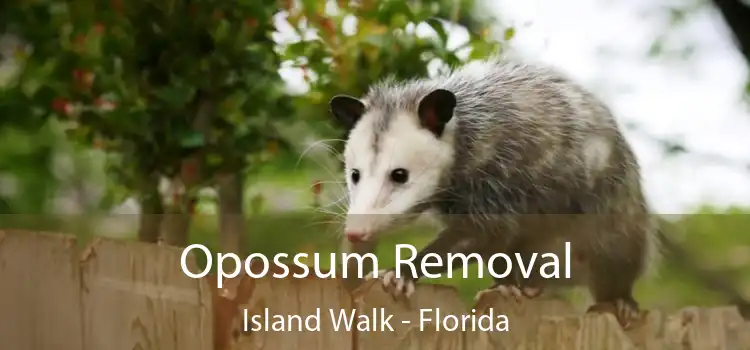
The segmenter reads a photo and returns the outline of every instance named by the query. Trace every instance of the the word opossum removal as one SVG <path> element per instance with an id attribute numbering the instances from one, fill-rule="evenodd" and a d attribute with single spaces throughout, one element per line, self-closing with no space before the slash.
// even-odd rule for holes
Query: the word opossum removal
<path id="1" fill-rule="evenodd" d="M 463 270 L 462 278 L 469 278 L 468 268 L 472 261 L 479 266 L 478 278 L 483 278 L 485 265 L 491 277 L 500 279 L 508 277 L 515 272 L 514 266 L 517 265 L 521 277 L 528 278 L 534 273 L 538 255 L 542 263 L 538 268 L 538 275 L 545 279 L 560 278 L 561 259 L 554 253 L 533 253 L 529 260 L 517 253 L 512 256 L 502 253 L 490 255 L 487 261 L 479 254 L 448 253 L 445 259 L 437 254 L 426 254 L 417 262 L 418 252 L 417 248 L 409 244 L 396 244 L 396 262 L 395 271 L 398 279 L 402 274 L 402 270 L 405 266 L 412 273 L 419 271 L 427 278 L 442 278 L 440 273 L 429 273 L 432 268 L 440 266 L 454 266 Z M 291 259 L 294 266 L 300 268 L 303 272 L 291 273 L 290 268 L 284 261 L 289 259 L 289 253 L 278 253 L 271 259 L 260 253 L 254 253 L 247 256 L 243 262 L 236 253 L 216 253 L 217 269 L 217 284 L 220 289 L 224 279 L 237 277 L 243 269 L 247 275 L 253 278 L 264 278 L 271 270 L 271 262 L 282 271 L 270 275 L 275 278 L 307 278 L 310 274 L 310 267 L 305 261 L 310 258 L 308 253 L 297 253 Z M 323 271 L 320 253 L 313 253 L 312 271 L 319 278 L 335 278 L 338 264 L 342 270 L 341 277 L 346 278 L 352 265 L 356 265 L 358 278 L 365 278 L 364 265 L 365 259 L 370 259 L 374 270 L 370 276 L 377 278 L 379 273 L 377 257 L 370 252 L 362 255 L 355 253 L 330 253 L 329 270 Z M 181 256 L 181 267 L 184 274 L 192 278 L 204 278 L 213 267 L 213 256 L 208 248 L 199 244 L 194 244 L 185 248 Z M 205 268 L 197 274 L 190 271 L 187 265 L 188 253 L 195 249 L 202 251 L 207 261 Z M 564 278 L 571 279 L 570 243 L 565 241 L 564 262 Z M 505 262 L 505 270 L 496 272 L 494 267 L 498 261 Z M 233 261 L 231 272 L 225 269 L 225 260 Z M 447 278 L 453 278 L 453 270 L 448 269 Z M 260 269 L 250 267 L 256 263 L 260 264 Z M 355 259 L 357 264 L 349 264 L 349 259 Z M 404 251 L 409 251 L 409 257 L 405 256 Z M 337 261 L 339 254 L 341 261 Z"/>

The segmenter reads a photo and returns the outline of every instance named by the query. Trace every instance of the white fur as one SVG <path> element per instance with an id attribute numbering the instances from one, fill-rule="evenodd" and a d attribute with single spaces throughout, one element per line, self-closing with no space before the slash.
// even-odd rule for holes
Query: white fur
<path id="1" fill-rule="evenodd" d="M 417 116 L 402 112 L 394 116 L 387 130 L 379 135 L 379 151 L 377 156 L 373 151 L 374 124 L 378 111 L 374 111 L 365 115 L 352 131 L 344 153 L 350 203 L 345 228 L 345 232 L 359 234 L 362 239 L 367 239 L 392 227 L 394 219 L 399 215 L 403 214 L 415 205 L 427 199 L 436 190 L 440 177 L 452 165 L 453 155 L 453 148 L 450 136 L 443 141 L 419 126 Z M 391 172 L 398 168 L 407 169 L 410 179 L 404 184 L 393 183 L 390 178 Z M 360 181 L 355 185 L 351 180 L 352 169 L 358 169 L 360 173 Z M 446 128 L 446 134 L 450 134 L 450 130 Z"/>

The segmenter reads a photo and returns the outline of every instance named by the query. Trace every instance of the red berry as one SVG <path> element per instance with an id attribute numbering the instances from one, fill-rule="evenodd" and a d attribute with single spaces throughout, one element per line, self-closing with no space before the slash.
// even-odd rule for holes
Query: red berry
<path id="1" fill-rule="evenodd" d="M 97 22 L 94 26 L 94 30 L 96 33 L 101 35 L 102 34 L 105 32 L 105 26 L 101 23 Z"/>
<path id="2" fill-rule="evenodd" d="M 200 171 L 199 165 L 199 159 L 193 157 L 186 159 L 182 162 L 180 172 L 180 176 L 184 185 L 189 185 L 196 183 L 199 179 Z"/>
<path id="3" fill-rule="evenodd" d="M 69 104 L 68 100 L 64 98 L 58 97 L 59 98 L 55 98 L 52 102 L 52 109 L 59 113 L 66 114 L 69 112 Z"/>
<path id="4" fill-rule="evenodd" d="M 86 86 L 91 86 L 95 77 L 94 73 L 90 71 L 81 69 L 74 69 L 72 73 L 73 76 L 75 81 Z"/>
<path id="5" fill-rule="evenodd" d="M 247 26 L 253 28 L 257 26 L 258 22 L 259 21 L 255 18 L 249 18 L 245 20 L 246 27 Z"/>
<path id="6" fill-rule="evenodd" d="M 188 162 L 184 162 L 182 167 L 182 171 L 184 175 L 191 177 L 196 174 L 197 167 L 194 161 L 188 161 Z"/>
<path id="7" fill-rule="evenodd" d="M 321 21 L 321 25 L 326 32 L 330 35 L 333 35 L 335 32 L 335 26 L 333 22 L 328 18 L 326 18 Z"/>

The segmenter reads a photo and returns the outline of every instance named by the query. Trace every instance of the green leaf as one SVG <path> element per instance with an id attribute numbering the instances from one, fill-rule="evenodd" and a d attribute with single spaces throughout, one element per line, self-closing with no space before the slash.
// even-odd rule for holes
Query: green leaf
<path id="1" fill-rule="evenodd" d="M 154 94 L 155 94 L 157 98 L 166 103 L 170 106 L 174 108 L 181 108 L 188 104 L 193 98 L 195 94 L 195 89 L 191 87 L 185 86 L 168 86 L 163 88 L 155 90 Z"/>
<path id="2" fill-rule="evenodd" d="M 229 35 L 230 33 L 230 29 L 231 25 L 230 24 L 227 20 L 223 19 L 221 20 L 220 20 L 218 25 L 212 34 L 215 42 L 221 42 L 225 40 Z"/>
<path id="3" fill-rule="evenodd" d="M 515 28 L 513 27 L 509 27 L 505 30 L 504 35 L 504 40 L 507 41 L 511 40 L 515 35 Z"/>
<path id="4" fill-rule="evenodd" d="M 444 25 L 441 20 L 440 20 L 435 17 L 430 18 L 425 21 L 435 30 L 439 37 L 443 45 L 446 45 L 448 40 L 448 35 L 445 29 Z"/>
<path id="5" fill-rule="evenodd" d="M 194 148 L 203 146 L 205 144 L 205 140 L 202 134 L 197 132 L 193 131 L 184 136 L 180 140 L 180 145 L 185 148 Z"/>
<path id="6" fill-rule="evenodd" d="M 370 44 L 378 48 L 378 49 L 382 49 L 385 45 L 387 41 L 385 37 L 382 35 L 376 34 L 372 34 L 363 39 L 363 42 L 366 43 Z"/>
<path id="7" fill-rule="evenodd" d="M 284 51 L 285 54 L 290 56 L 295 57 L 303 56 L 307 48 L 308 44 L 309 43 L 303 40 L 301 40 L 290 44 L 286 46 Z"/>

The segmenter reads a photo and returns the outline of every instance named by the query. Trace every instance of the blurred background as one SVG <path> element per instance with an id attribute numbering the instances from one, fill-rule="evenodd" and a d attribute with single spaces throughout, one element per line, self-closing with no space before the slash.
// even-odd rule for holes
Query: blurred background
<path id="1" fill-rule="evenodd" d="M 326 104 L 334 94 L 362 95 L 370 83 L 388 76 L 403 78 L 431 76 L 446 68 L 498 53 L 551 63 L 591 89 L 612 106 L 640 160 L 649 201 L 676 229 L 677 237 L 707 268 L 725 273 L 750 297 L 750 138 L 748 63 L 750 59 L 750 7 L 740 0 L 579 0 L 573 1 L 533 0 L 363 0 L 359 1 L 159 0 L 7 0 L 0 4 L 0 226 L 77 234 L 82 245 L 97 235 L 179 246 L 202 242 L 216 252 L 336 252 L 342 249 L 339 229 L 346 204 L 340 158 L 343 133 L 331 120 Z M 638 285 L 639 297 L 647 307 L 670 308 L 728 302 L 700 285 L 678 265 L 668 263 L 657 276 Z M 376 250 L 382 266 L 391 266 L 396 241 L 423 246 L 434 232 L 416 225 L 388 238 Z M 434 281 L 455 285 L 467 301 L 490 281 L 457 279 Z"/>

